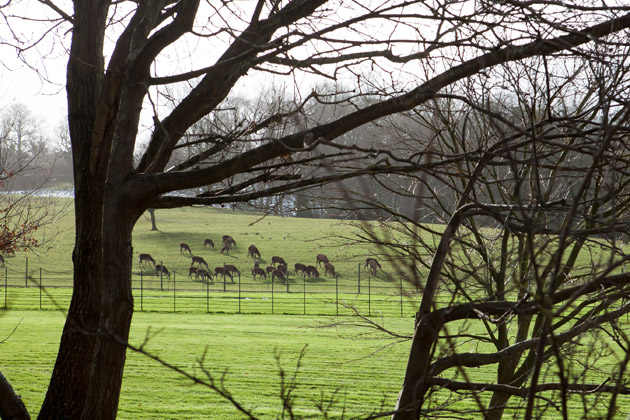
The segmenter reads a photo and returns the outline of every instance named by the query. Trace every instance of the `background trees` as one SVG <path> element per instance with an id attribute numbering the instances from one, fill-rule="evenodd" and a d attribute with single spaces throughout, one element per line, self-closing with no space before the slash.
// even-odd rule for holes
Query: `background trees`
<path id="1" fill-rule="evenodd" d="M 69 47 L 66 89 L 75 186 L 76 242 L 74 253 L 74 292 L 54 371 L 40 417 L 115 418 L 133 307 L 130 278 L 132 255 L 131 232 L 136 219 L 149 207 L 253 202 L 268 198 L 279 204 L 281 195 L 365 175 L 379 181 L 352 211 L 361 211 L 376 199 L 390 194 L 401 201 L 399 215 L 416 222 L 422 217 L 449 221 L 429 263 L 424 253 L 410 263 L 411 280 L 424 287 L 409 366 L 396 417 L 417 417 L 430 407 L 429 391 L 454 384 L 440 383 L 439 370 L 461 356 L 438 362 L 436 340 L 445 320 L 436 299 L 439 285 L 449 284 L 459 298 L 470 275 L 492 299 L 476 307 L 477 292 L 469 297 L 463 320 L 481 312 L 500 317 L 508 306 L 524 319 L 550 311 L 552 302 L 566 302 L 560 289 L 572 270 L 571 250 L 580 248 L 585 232 L 609 234 L 620 225 L 591 225 L 595 215 L 620 216 L 612 195 L 624 185 L 618 176 L 611 184 L 602 160 L 615 159 L 623 167 L 624 90 L 626 30 L 630 23 L 625 5 L 498 2 L 333 2 L 307 0 L 205 3 L 193 0 L 119 3 L 101 0 L 63 5 L 45 1 L 46 11 L 57 16 L 39 29 Z M 228 97 L 253 76 L 286 77 L 298 86 L 307 74 L 344 81 L 344 92 L 295 91 L 295 95 L 249 114 Z M 546 353 L 555 325 L 544 316 L 531 321 L 538 352 L 528 352 L 524 366 L 531 384 L 525 412 L 532 415 L 540 370 L 557 352 Z M 501 357 L 499 386 L 491 405 L 502 406 L 518 368 L 511 355 Z M 413 120 L 391 137 L 397 142 L 366 142 L 359 129 L 399 128 L 402 120 L 386 119 L 407 112 Z M 513 272 L 526 285 L 513 289 L 522 299 L 509 303 L 505 283 Z M 606 269 L 585 279 L 593 287 L 612 282 Z M 20 20 L 19 7 L 11 4 L 3 16 L 14 29 Z M 573 196 L 558 196 L 556 174 L 569 162 L 562 182 Z M 492 344 L 500 351 L 510 348 L 501 325 Z M 485 237 L 494 234 L 481 228 L 501 226 L 501 248 Z M 146 148 L 138 147 L 143 125 L 150 125 Z M 457 243 L 465 253 L 468 265 L 458 264 Z M 416 265 L 428 265 L 428 276 L 421 281 Z M 570 182 L 575 172 L 586 173 L 586 180 Z M 182 83 L 191 88 L 182 96 L 174 94 Z M 520 95 L 501 95 L 515 85 Z M 16 29 L 13 44 L 24 50 Z M 179 191 L 193 192 L 192 197 L 168 194 Z M 580 331 L 579 317 L 568 331 Z M 605 75 L 606 66 L 612 60 L 613 73 Z M 541 271 L 537 258 L 547 258 Z"/>

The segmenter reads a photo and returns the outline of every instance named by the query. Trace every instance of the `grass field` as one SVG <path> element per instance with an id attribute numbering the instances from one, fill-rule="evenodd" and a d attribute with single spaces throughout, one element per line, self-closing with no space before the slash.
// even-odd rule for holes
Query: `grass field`
<path id="1" fill-rule="evenodd" d="M 350 418 L 393 407 L 404 373 L 409 345 L 406 341 L 395 345 L 390 339 L 364 334 L 367 330 L 347 325 L 356 322 L 348 303 L 402 334 L 411 334 L 419 295 L 396 276 L 394 267 L 382 259 L 384 272 L 372 277 L 360 269 L 367 256 L 376 256 L 378 250 L 365 245 L 350 245 L 336 238 L 353 236 L 351 223 L 327 220 L 264 217 L 220 209 L 188 208 L 156 211 L 159 232 L 150 232 L 150 221 L 144 217 L 137 223 L 133 238 L 135 258 L 140 253 L 149 253 L 160 263 L 166 265 L 174 276 L 171 280 L 158 278 L 149 270 L 140 270 L 135 259 L 133 272 L 135 310 L 130 343 L 140 345 L 151 330 L 147 350 L 189 373 L 203 374 L 198 361 L 205 353 L 204 365 L 218 381 L 224 373 L 225 386 L 244 406 L 264 418 L 281 418 L 279 366 L 291 377 L 302 349 L 307 346 L 294 395 L 299 417 L 323 418 L 317 406 L 332 398 L 331 418 Z M 58 307 L 67 308 L 71 294 L 71 253 L 74 240 L 73 217 L 69 212 L 55 228 L 60 232 L 34 254 L 21 252 L 7 260 L 5 275 L 10 287 L 0 287 L 0 308 L 11 308 L 1 312 L 0 337 L 3 353 L 0 368 L 23 397 L 32 414 L 37 414 L 52 370 L 63 323 Z M 143 355 L 129 352 L 120 406 L 120 419 L 211 419 L 244 418 L 215 393 L 175 373 Z M 248 245 L 254 244 L 261 250 L 263 267 L 276 255 L 284 257 L 291 267 L 296 262 L 315 265 L 315 255 L 324 252 L 335 265 L 338 276 L 308 279 L 292 276 L 287 284 L 252 280 L 250 270 L 254 262 L 246 254 Z M 211 267 L 235 264 L 242 272 L 240 280 L 208 283 L 187 279 L 190 258 L 179 253 L 179 242 L 189 243 L 195 255 L 203 256 Z M 221 255 L 218 249 L 202 249 L 205 238 L 219 244 L 224 233 L 234 237 L 238 246 L 227 255 Z M 497 374 L 490 369 L 474 369 L 470 373 L 475 380 L 492 382 Z M 464 411 L 477 409 L 472 401 L 458 401 L 455 395 L 452 404 Z M 597 417 L 597 412 L 572 403 L 571 411 L 581 418 L 587 411 Z M 602 371 L 608 373 L 620 355 L 601 360 Z M 344 327 L 316 328 L 334 321 L 345 323 Z M 465 327 L 469 334 L 485 334 L 485 330 Z M 619 397 L 622 410 L 630 406 L 626 397 Z M 477 343 L 473 352 L 485 345 Z M 555 418 L 552 412 L 544 418 Z"/>
<path id="2" fill-rule="evenodd" d="M 322 419 L 316 408 L 321 399 L 328 400 L 334 396 L 333 418 L 340 418 L 342 412 L 351 417 L 366 414 L 382 406 L 391 410 L 400 386 L 408 349 L 408 343 L 394 345 L 389 341 L 369 335 L 360 336 L 361 330 L 347 326 L 343 328 L 317 328 L 331 319 L 299 316 L 135 313 L 130 342 L 140 346 L 150 329 L 150 339 L 146 347 L 149 352 L 190 373 L 201 374 L 198 361 L 205 353 L 205 365 L 218 381 L 225 372 L 225 386 L 240 403 L 264 418 L 279 418 L 280 410 L 278 366 L 282 367 L 289 377 L 294 373 L 300 352 L 307 345 L 297 379 L 299 386 L 295 392 L 297 412 L 300 417 L 311 415 Z M 231 405 L 211 391 L 184 378 L 142 355 L 128 351 L 119 415 L 119 419 L 215 419 L 242 418 Z M 12 311 L 1 311 L 0 340 L 8 337 L 17 325 L 16 331 L 2 345 L 1 369 L 21 395 L 33 416 L 39 408 L 51 373 L 63 323 L 63 315 L 54 311 Z M 412 327 L 412 319 L 384 318 L 385 326 L 407 333 Z"/>

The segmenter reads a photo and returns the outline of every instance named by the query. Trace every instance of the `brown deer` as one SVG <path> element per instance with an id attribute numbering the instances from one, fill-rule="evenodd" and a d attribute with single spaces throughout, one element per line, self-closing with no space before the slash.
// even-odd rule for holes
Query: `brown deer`
<path id="1" fill-rule="evenodd" d="M 376 275 L 378 269 L 382 270 L 380 263 L 374 258 L 366 258 L 366 263 L 364 267 L 368 267 L 370 272 L 374 275 Z"/>
<path id="2" fill-rule="evenodd" d="M 161 273 L 167 277 L 170 281 L 170 273 L 168 269 L 163 265 L 159 264 L 158 263 L 155 267 L 156 271 L 156 276 L 159 276 L 160 274 Z"/>
<path id="3" fill-rule="evenodd" d="M 323 264 L 329 263 L 329 261 L 326 255 L 322 254 L 318 254 L 316 257 L 316 264 L 317 266 L 321 266 Z"/>
<path id="4" fill-rule="evenodd" d="M 286 280 L 284 273 L 277 269 L 274 269 L 272 273 L 272 283 L 274 279 L 277 278 L 283 282 L 283 283 L 287 281 Z"/>
<path id="5" fill-rule="evenodd" d="M 141 268 L 146 266 L 150 264 L 155 268 L 156 263 L 154 259 L 155 258 L 152 258 L 150 254 L 139 254 L 139 265 Z"/>
<path id="6" fill-rule="evenodd" d="M 335 269 L 332 263 L 327 263 L 324 265 L 325 271 L 324 275 L 330 274 L 333 278 L 335 275 Z"/>
<path id="7" fill-rule="evenodd" d="M 201 278 L 202 282 L 205 278 L 205 280 L 209 280 L 209 274 L 207 270 L 201 269 L 197 269 L 195 279 Z"/>
<path id="8" fill-rule="evenodd" d="M 311 265 L 307 266 L 307 273 L 309 277 L 319 278 L 319 273 L 316 267 L 314 266 L 309 266 Z"/>
<path id="9" fill-rule="evenodd" d="M 216 267 L 215 270 L 215 276 L 217 279 L 218 281 L 218 276 L 221 275 L 222 275 L 224 279 L 226 275 L 227 276 L 233 281 L 233 279 L 231 273 L 223 267 Z"/>
<path id="10" fill-rule="evenodd" d="M 184 243 L 180 243 L 180 252 L 181 254 L 188 253 L 188 255 L 192 256 L 192 252 L 190 247 L 188 244 Z"/>
<path id="11" fill-rule="evenodd" d="M 301 263 L 295 263 L 294 266 L 294 274 L 296 274 L 297 276 L 298 271 L 302 273 L 305 277 L 308 274 L 306 265 L 305 265 Z"/>
<path id="12" fill-rule="evenodd" d="M 276 268 L 284 274 L 287 275 L 288 273 L 288 268 L 286 264 L 279 264 Z"/>
<path id="13" fill-rule="evenodd" d="M 210 239 L 205 239 L 203 244 L 203 248 L 206 249 L 206 245 L 207 246 L 209 245 L 213 250 L 214 248 L 214 242 Z"/>
<path id="14" fill-rule="evenodd" d="M 277 256 L 273 256 L 271 260 L 272 262 L 272 266 L 276 267 L 275 266 L 275 264 L 279 264 L 286 265 L 286 264 L 285 260 L 281 257 Z"/>
<path id="15" fill-rule="evenodd" d="M 249 246 L 248 251 L 248 256 L 252 258 L 261 258 L 261 255 L 258 249 L 255 245 L 254 246 L 253 244 Z"/>
<path id="16" fill-rule="evenodd" d="M 222 238 L 223 247 L 224 246 L 228 245 L 228 248 L 231 248 L 236 246 L 236 242 L 235 241 L 231 236 L 227 235 L 223 235 Z"/>
<path id="17" fill-rule="evenodd" d="M 191 259 L 191 266 L 195 265 L 193 264 L 198 264 L 199 269 L 202 266 L 200 265 L 205 265 L 207 270 L 209 267 L 207 263 L 204 259 L 203 257 L 197 256 L 192 256 Z"/>
<path id="18" fill-rule="evenodd" d="M 275 267 L 271 265 L 267 266 L 265 270 L 267 274 L 269 274 L 273 272 L 274 269 L 275 271 Z"/>
<path id="19" fill-rule="evenodd" d="M 190 267 L 189 268 L 189 273 L 188 278 L 190 279 L 194 274 L 196 279 L 198 276 L 198 271 L 202 269 L 200 269 L 196 267 L 192 266 Z"/>
<path id="20" fill-rule="evenodd" d="M 240 271 L 233 265 L 226 265 L 224 266 L 225 270 L 226 270 L 231 273 L 235 273 L 239 275 L 240 277 Z"/>
<path id="21" fill-rule="evenodd" d="M 220 252 L 222 254 L 224 254 L 229 255 L 229 251 L 230 247 L 226 244 L 223 244 L 222 248 Z"/>
<path id="22" fill-rule="evenodd" d="M 255 267 L 253 268 L 252 269 L 252 275 L 254 280 L 256 280 L 256 276 L 258 275 L 260 280 L 261 279 L 264 277 L 266 281 L 267 278 L 265 270 L 259 267 Z"/>

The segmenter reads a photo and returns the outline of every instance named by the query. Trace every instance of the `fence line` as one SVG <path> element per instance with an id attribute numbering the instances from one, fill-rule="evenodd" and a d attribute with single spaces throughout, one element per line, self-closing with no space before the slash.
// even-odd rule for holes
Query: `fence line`
<path id="1" fill-rule="evenodd" d="M 239 273 L 229 283 L 226 277 L 200 281 L 188 277 L 184 274 L 173 271 L 168 277 L 162 273 L 158 276 L 141 271 L 132 276 L 132 287 L 137 310 L 146 311 L 252 313 L 327 315 L 342 315 L 353 314 L 355 310 L 370 316 L 412 316 L 417 310 L 418 293 L 415 288 L 405 289 L 403 279 L 374 282 L 372 276 L 367 277 L 367 293 L 361 293 L 361 272 L 359 264 L 359 274 L 355 282 L 351 279 L 340 280 L 336 275 L 332 281 L 287 276 L 286 283 L 246 280 Z M 24 273 L 4 267 L 0 272 L 0 292 L 4 292 L 3 309 L 50 309 L 69 306 L 72 288 L 72 277 L 66 272 L 52 272 L 41 268 L 35 269 L 25 262 Z M 21 283 L 22 273 L 25 281 Z"/>

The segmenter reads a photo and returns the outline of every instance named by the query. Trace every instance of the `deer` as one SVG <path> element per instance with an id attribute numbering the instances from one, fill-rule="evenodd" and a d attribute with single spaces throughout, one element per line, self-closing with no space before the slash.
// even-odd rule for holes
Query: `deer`
<path id="1" fill-rule="evenodd" d="M 260 276 L 259 277 L 259 279 L 262 279 L 264 277 L 266 281 L 267 278 L 265 270 L 259 267 L 255 267 L 253 268 L 252 269 L 252 275 L 254 280 L 256 280 L 256 275 Z"/>
<path id="2" fill-rule="evenodd" d="M 378 269 L 382 270 L 380 263 L 374 258 L 367 258 L 366 261 L 364 268 L 368 267 L 370 271 L 373 275 L 376 275 Z"/>
<path id="3" fill-rule="evenodd" d="M 235 273 L 239 275 L 240 277 L 240 271 L 233 265 L 224 265 L 225 270 L 226 270 L 231 273 Z"/>
<path id="4" fill-rule="evenodd" d="M 287 275 L 288 273 L 288 268 L 286 264 L 279 264 L 276 268 L 284 274 Z"/>
<path id="5" fill-rule="evenodd" d="M 283 283 L 287 281 L 286 280 L 285 276 L 280 270 L 276 269 L 274 269 L 272 273 L 272 283 L 274 279 L 277 278 L 283 282 Z"/>
<path id="6" fill-rule="evenodd" d="M 276 267 L 275 266 L 275 264 L 279 264 L 286 265 L 286 264 L 285 260 L 281 257 L 277 256 L 273 256 L 271 260 L 272 262 L 272 266 Z"/>
<path id="7" fill-rule="evenodd" d="M 223 244 L 222 248 L 220 252 L 222 254 L 224 254 L 229 255 L 229 251 L 230 247 L 226 244 Z"/>
<path id="8" fill-rule="evenodd" d="M 188 255 L 192 256 L 192 252 L 190 247 L 188 244 L 184 243 L 180 243 L 180 253 L 183 254 L 187 251 Z"/>
<path id="9" fill-rule="evenodd" d="M 209 269 L 207 262 L 205 261 L 203 257 L 197 256 L 192 256 L 191 259 L 191 266 L 192 266 L 197 263 L 200 269 L 201 265 L 205 265 L 207 270 L 208 269 Z"/>
<path id="10" fill-rule="evenodd" d="M 163 265 L 159 264 L 158 263 L 155 267 L 156 271 L 156 276 L 159 276 L 160 274 L 161 273 L 165 275 L 170 281 L 170 273 L 168 269 Z"/>
<path id="11" fill-rule="evenodd" d="M 316 267 L 314 266 L 309 266 L 311 265 L 307 266 L 307 273 L 309 277 L 319 278 L 319 273 Z"/>
<path id="12" fill-rule="evenodd" d="M 275 267 L 271 265 L 270 265 L 265 268 L 266 273 L 269 274 L 273 272 L 274 269 L 275 271 Z"/>
<path id="13" fill-rule="evenodd" d="M 325 272 L 324 275 L 330 274 L 333 278 L 335 275 L 335 269 L 332 263 L 325 263 L 324 268 L 325 268 Z"/>
<path id="14" fill-rule="evenodd" d="M 237 246 L 235 241 L 231 236 L 227 235 L 223 235 L 222 238 L 223 247 L 227 245 L 230 248 Z"/>
<path id="15" fill-rule="evenodd" d="M 261 255 L 258 249 L 255 245 L 254 246 L 253 244 L 249 246 L 248 251 L 248 257 L 255 258 L 261 258 Z"/>
<path id="16" fill-rule="evenodd" d="M 302 273 L 305 277 L 307 274 L 307 266 L 301 263 L 295 263 L 294 266 L 294 274 L 296 274 L 297 276 L 298 271 Z"/>
<path id="17" fill-rule="evenodd" d="M 190 279 L 194 274 L 196 279 L 198 276 L 198 272 L 200 269 L 196 267 L 192 266 L 190 266 L 189 269 L 189 273 L 188 278 Z"/>
<path id="18" fill-rule="evenodd" d="M 316 264 L 317 266 L 321 266 L 321 264 L 325 264 L 330 262 L 329 261 L 326 255 L 322 254 L 318 254 L 316 257 Z"/>
<path id="19" fill-rule="evenodd" d="M 215 275 L 217 278 L 218 281 L 218 276 L 221 275 L 222 275 L 224 279 L 226 275 L 227 276 L 233 281 L 233 279 L 231 273 L 223 267 L 222 266 L 220 267 L 216 267 L 215 270 Z"/>
<path id="20" fill-rule="evenodd" d="M 141 268 L 150 264 L 155 268 L 156 263 L 154 259 L 155 258 L 152 258 L 150 254 L 139 254 L 139 265 Z M 0 258 L 2 258 L 1 255 Z"/>
<path id="21" fill-rule="evenodd" d="M 195 279 L 201 278 L 201 280 L 205 280 L 203 279 L 209 280 L 209 274 L 207 270 L 201 269 L 197 269 Z"/>
<path id="22" fill-rule="evenodd" d="M 203 247 L 205 250 L 208 245 L 213 249 L 214 249 L 214 242 L 210 239 L 205 239 L 203 245 Z"/>

